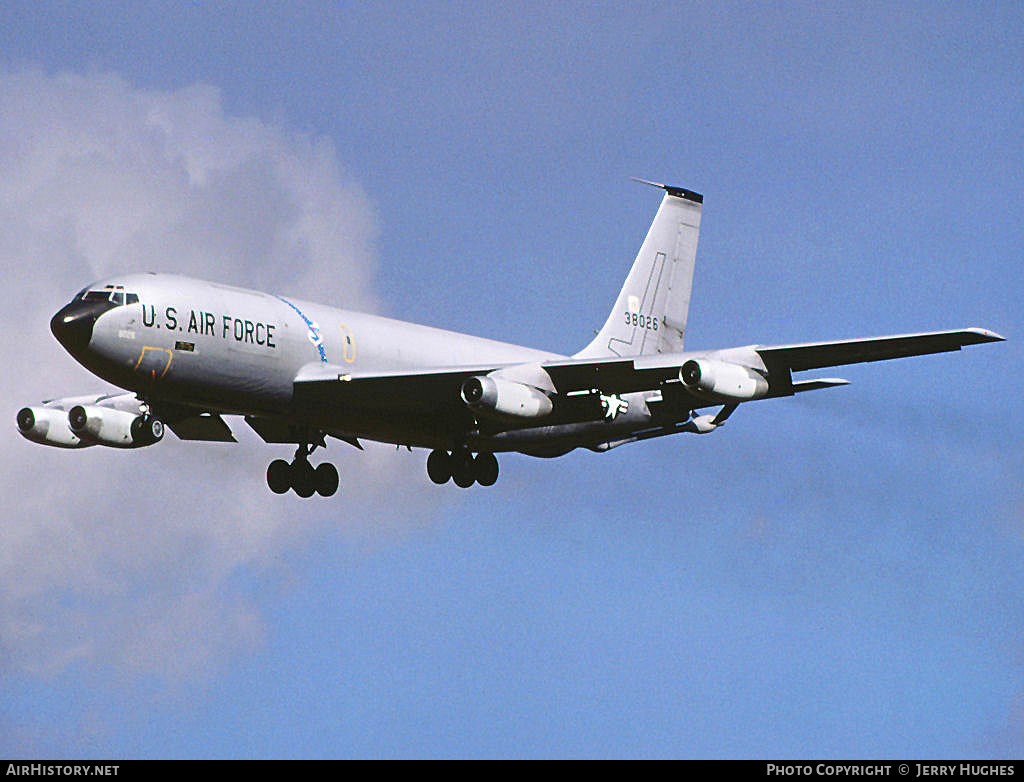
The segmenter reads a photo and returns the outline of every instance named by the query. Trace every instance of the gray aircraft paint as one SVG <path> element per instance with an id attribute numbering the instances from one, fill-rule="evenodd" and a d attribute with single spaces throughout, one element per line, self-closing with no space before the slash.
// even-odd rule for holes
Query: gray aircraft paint
<path id="1" fill-rule="evenodd" d="M 87 432 L 80 443 L 60 415 L 72 417 L 75 404 L 121 422 L 119 436 L 130 443 L 125 415 L 166 422 L 181 438 L 233 440 L 220 414 L 241 414 L 268 441 L 300 444 L 294 467 L 328 434 L 357 445 L 359 438 L 434 449 L 449 455 L 517 451 L 538 456 L 557 456 L 579 446 L 601 451 L 630 442 L 679 432 L 708 433 L 722 424 L 741 402 L 845 384 L 835 377 L 793 381 L 793 371 L 952 350 L 1003 338 L 981 328 L 822 343 L 685 352 L 684 342 L 703 198 L 692 191 L 656 184 L 666 193 L 605 325 L 589 345 L 571 357 L 301 300 L 170 274 L 128 274 L 92 284 L 55 316 L 50 326 L 68 350 L 90 371 L 130 393 L 100 397 L 58 400 L 19 412 L 19 428 L 28 439 L 67 448 L 90 445 Z M 490 395 L 483 401 L 466 398 L 466 382 L 486 377 Z M 138 435 L 141 446 L 159 440 L 150 433 Z M 721 404 L 718 415 L 693 412 Z"/>

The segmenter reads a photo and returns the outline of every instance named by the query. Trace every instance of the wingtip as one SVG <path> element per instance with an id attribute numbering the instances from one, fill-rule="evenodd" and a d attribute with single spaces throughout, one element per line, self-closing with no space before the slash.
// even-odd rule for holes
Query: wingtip
<path id="1" fill-rule="evenodd" d="M 990 330 L 978 327 L 972 327 L 965 330 L 981 337 L 980 342 L 991 342 L 1004 341 L 1007 339 L 1001 335 Z"/>

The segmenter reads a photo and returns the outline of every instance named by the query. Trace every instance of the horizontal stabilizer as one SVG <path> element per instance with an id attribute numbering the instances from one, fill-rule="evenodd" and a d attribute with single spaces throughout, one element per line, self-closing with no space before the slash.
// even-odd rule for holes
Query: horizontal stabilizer
<path id="1" fill-rule="evenodd" d="M 822 389 L 850 384 L 848 380 L 837 378 L 821 378 L 817 379 L 795 382 L 791 385 L 794 393 L 805 391 Z"/>

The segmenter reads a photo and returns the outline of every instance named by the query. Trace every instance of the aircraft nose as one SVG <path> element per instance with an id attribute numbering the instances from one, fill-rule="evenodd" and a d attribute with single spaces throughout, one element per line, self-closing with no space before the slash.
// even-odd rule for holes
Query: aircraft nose
<path id="1" fill-rule="evenodd" d="M 97 308 L 94 303 L 80 300 L 75 300 L 65 306 L 55 314 L 50 323 L 51 331 L 57 339 L 70 353 L 75 354 L 85 349 L 91 340 L 94 325 L 98 317 L 105 308 Z"/>

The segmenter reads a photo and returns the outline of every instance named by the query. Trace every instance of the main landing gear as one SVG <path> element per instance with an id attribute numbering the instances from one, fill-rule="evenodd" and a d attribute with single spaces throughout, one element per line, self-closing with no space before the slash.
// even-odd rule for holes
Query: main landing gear
<path id="1" fill-rule="evenodd" d="M 326 462 L 320 464 L 314 468 L 309 462 L 308 457 L 317 445 L 299 444 L 294 460 L 290 463 L 280 459 L 272 461 L 267 470 L 267 482 L 270 489 L 277 494 L 284 494 L 290 489 L 294 490 L 300 497 L 307 498 L 317 493 L 325 497 L 331 496 L 337 491 L 339 484 L 339 473 L 333 464 Z"/>
<path id="2" fill-rule="evenodd" d="M 427 460 L 427 474 L 433 482 L 440 485 L 451 479 L 461 488 L 468 488 L 475 482 L 483 486 L 491 486 L 496 482 L 499 471 L 498 461 L 492 453 L 479 453 L 475 457 L 466 449 L 452 451 L 432 450 Z"/>

